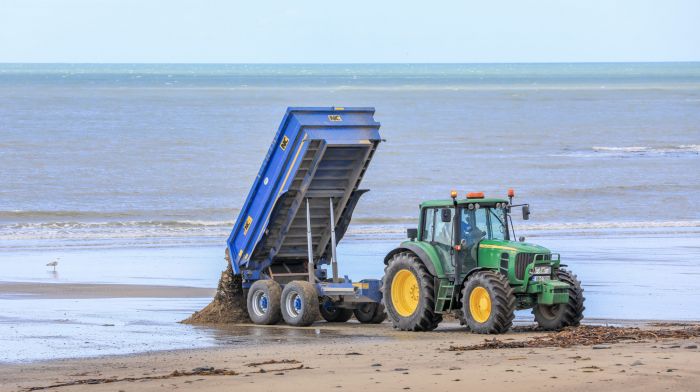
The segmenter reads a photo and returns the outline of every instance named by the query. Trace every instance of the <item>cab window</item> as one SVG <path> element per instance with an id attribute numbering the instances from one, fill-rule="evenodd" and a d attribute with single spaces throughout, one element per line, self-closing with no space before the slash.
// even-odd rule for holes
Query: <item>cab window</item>
<path id="1" fill-rule="evenodd" d="M 453 229 L 452 220 L 445 222 L 442 221 L 441 209 L 436 209 L 434 229 L 434 236 L 433 241 L 437 243 L 448 245 L 452 245 L 452 231 Z M 450 216 L 454 219 L 454 213 L 450 212 Z"/>
<path id="2" fill-rule="evenodd" d="M 429 242 L 433 240 L 434 226 L 435 217 L 436 213 L 436 208 L 428 208 L 424 210 L 424 217 L 422 231 L 422 236 L 421 240 Z"/>

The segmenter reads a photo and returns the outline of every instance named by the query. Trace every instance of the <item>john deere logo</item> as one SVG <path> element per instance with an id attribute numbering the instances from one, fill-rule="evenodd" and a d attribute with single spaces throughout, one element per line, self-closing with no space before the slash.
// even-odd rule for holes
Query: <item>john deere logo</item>
<path id="1" fill-rule="evenodd" d="M 248 216 L 244 224 L 244 235 L 247 235 L 247 233 L 252 223 L 253 219 L 251 216 Z"/>
<path id="2" fill-rule="evenodd" d="M 287 149 L 286 148 L 289 142 L 289 138 L 286 136 L 284 136 L 280 144 L 280 147 L 283 151 Z"/>
<path id="3" fill-rule="evenodd" d="M 328 115 L 328 117 L 329 121 L 334 122 L 338 122 L 342 121 L 342 120 L 341 116 L 336 114 L 337 115 Z"/>

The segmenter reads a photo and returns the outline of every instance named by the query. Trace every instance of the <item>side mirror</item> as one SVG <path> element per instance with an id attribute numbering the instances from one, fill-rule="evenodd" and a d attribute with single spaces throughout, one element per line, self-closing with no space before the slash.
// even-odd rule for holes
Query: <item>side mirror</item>
<path id="1" fill-rule="evenodd" d="M 529 220 L 530 212 L 529 205 L 524 205 L 522 208 L 522 216 L 523 220 Z"/>
<path id="2" fill-rule="evenodd" d="M 408 228 L 407 231 L 407 237 L 412 241 L 413 241 L 417 238 L 418 234 L 418 229 L 416 228 Z"/>
<path id="3" fill-rule="evenodd" d="M 441 221 L 445 223 L 451 222 L 452 218 L 451 213 L 451 209 L 447 208 L 443 208 L 445 209 L 441 209 Z"/>

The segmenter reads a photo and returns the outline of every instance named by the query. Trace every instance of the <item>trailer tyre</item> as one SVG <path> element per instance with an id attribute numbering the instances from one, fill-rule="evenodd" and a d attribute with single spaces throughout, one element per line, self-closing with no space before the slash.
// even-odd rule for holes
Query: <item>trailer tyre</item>
<path id="1" fill-rule="evenodd" d="M 247 308 L 250 319 L 256 324 L 265 325 L 270 325 L 277 324 L 282 318 L 280 307 L 282 289 L 278 283 L 272 280 L 258 280 L 251 285 L 247 295 Z"/>
<path id="2" fill-rule="evenodd" d="M 383 280 L 383 303 L 389 318 L 395 328 L 407 331 L 429 331 L 435 329 L 441 320 L 441 315 L 435 313 L 435 295 L 434 280 L 420 259 L 414 254 L 410 252 L 403 252 L 395 255 L 388 263 Z"/>
<path id="3" fill-rule="evenodd" d="M 469 277 L 462 291 L 462 313 L 467 327 L 473 332 L 483 334 L 499 334 L 507 332 L 513 324 L 515 306 L 515 296 L 506 277 L 496 271 L 480 271 Z"/>
<path id="4" fill-rule="evenodd" d="M 387 317 L 385 309 L 383 305 L 379 303 L 372 303 L 370 302 L 361 304 L 358 308 L 353 311 L 355 317 L 360 323 L 367 324 L 378 324 L 383 322 Z"/>
<path id="5" fill-rule="evenodd" d="M 583 318 L 583 312 L 585 309 L 583 291 L 581 284 L 576 275 L 564 269 L 559 269 L 556 273 L 558 280 L 569 284 L 569 299 L 568 303 L 551 305 L 535 305 L 532 312 L 539 327 L 545 330 L 559 330 L 568 326 L 579 326 L 580 322 Z"/>
<path id="6" fill-rule="evenodd" d="M 319 301 L 317 292 L 315 287 L 312 283 L 304 281 L 293 281 L 285 285 L 281 295 L 281 310 L 282 316 L 287 324 L 294 326 L 308 326 L 318 319 L 319 315 Z"/>
<path id="7" fill-rule="evenodd" d="M 336 306 L 334 301 L 327 297 L 325 297 L 319 306 L 319 310 L 322 317 L 328 322 L 337 322 L 339 323 L 346 322 L 352 317 L 353 313 L 353 309 L 340 308 Z"/>

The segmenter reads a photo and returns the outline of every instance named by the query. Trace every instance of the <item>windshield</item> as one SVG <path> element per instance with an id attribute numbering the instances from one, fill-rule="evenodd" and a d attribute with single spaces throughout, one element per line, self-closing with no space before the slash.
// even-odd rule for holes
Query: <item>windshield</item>
<path id="1" fill-rule="evenodd" d="M 467 242 L 469 246 L 478 243 L 481 239 L 498 240 L 507 240 L 506 218 L 504 209 L 500 208 L 482 207 L 482 208 L 470 210 L 468 209 L 462 209 L 461 229 L 462 236 Z"/>

